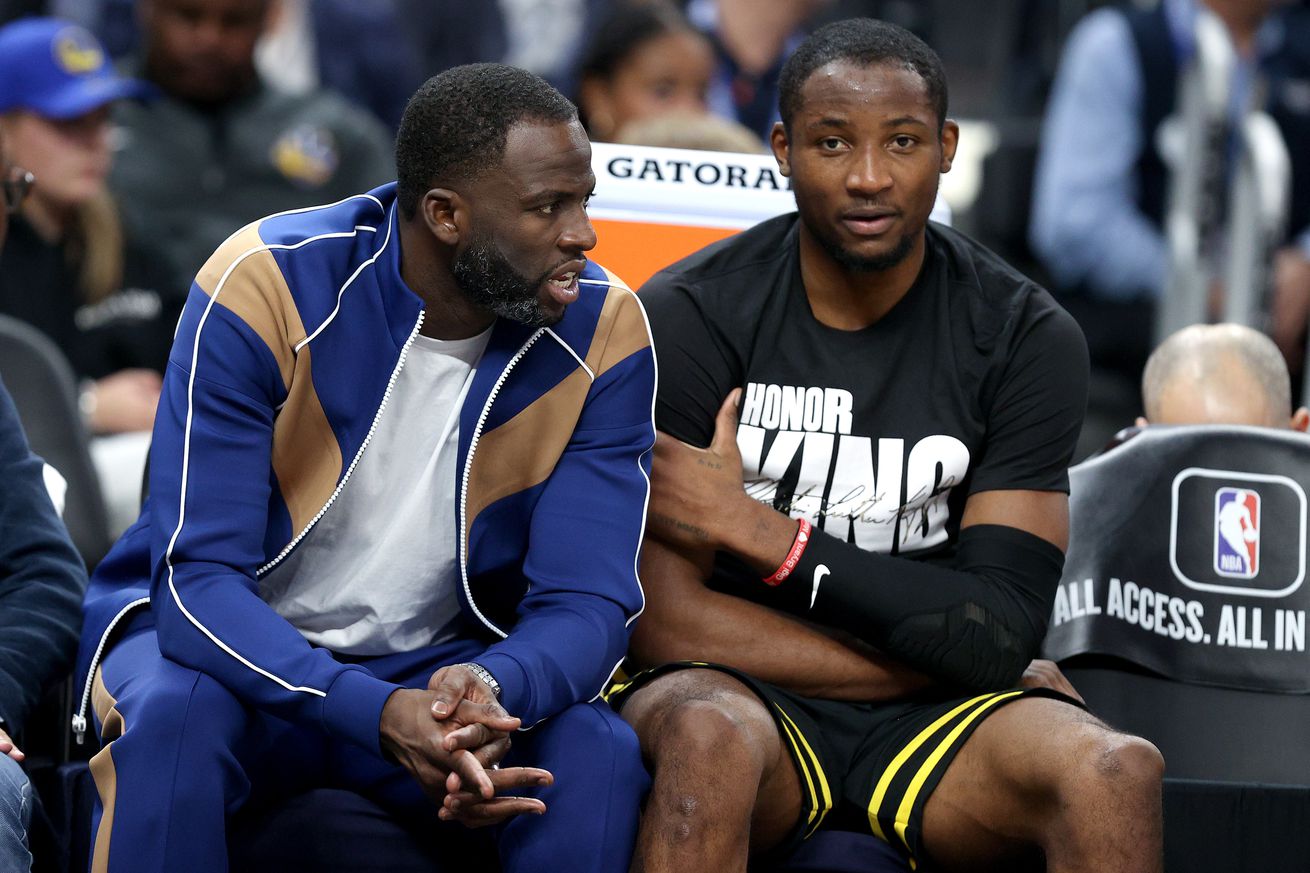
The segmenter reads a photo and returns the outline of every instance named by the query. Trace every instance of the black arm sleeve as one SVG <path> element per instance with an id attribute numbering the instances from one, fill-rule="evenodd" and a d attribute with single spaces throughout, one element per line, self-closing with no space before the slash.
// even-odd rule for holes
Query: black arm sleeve
<path id="1" fill-rule="evenodd" d="M 771 604 L 816 622 L 846 630 L 910 666 L 936 678 L 968 688 L 988 690 L 1012 686 L 1036 654 L 1045 632 L 1063 565 L 1063 554 L 1055 545 L 1024 531 L 1000 525 L 976 525 L 961 530 L 954 565 L 946 567 L 873 553 L 815 531 L 795 571 L 779 586 Z"/>

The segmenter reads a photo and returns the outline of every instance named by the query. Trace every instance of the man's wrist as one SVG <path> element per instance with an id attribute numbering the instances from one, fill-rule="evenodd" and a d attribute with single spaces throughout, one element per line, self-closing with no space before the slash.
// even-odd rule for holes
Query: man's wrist
<path id="1" fill-rule="evenodd" d="M 744 562 L 763 577 L 773 573 L 787 557 L 796 537 L 798 522 L 770 506 L 743 495 L 743 502 L 738 509 L 726 514 L 722 523 L 722 539 L 718 541 L 717 547 L 732 554 Z"/>
<path id="2" fill-rule="evenodd" d="M 762 581 L 766 584 L 775 587 L 783 583 L 795 570 L 808 544 L 812 528 L 808 520 L 801 518 L 798 522 L 797 530 L 792 544 L 786 556 L 775 571 L 770 575 L 762 577 Z"/>
<path id="3" fill-rule="evenodd" d="M 467 669 L 480 679 L 492 692 L 494 697 L 499 701 L 501 695 L 502 689 L 499 683 L 491 672 L 481 665 L 475 662 L 465 662 L 460 664 L 454 665 Z"/>

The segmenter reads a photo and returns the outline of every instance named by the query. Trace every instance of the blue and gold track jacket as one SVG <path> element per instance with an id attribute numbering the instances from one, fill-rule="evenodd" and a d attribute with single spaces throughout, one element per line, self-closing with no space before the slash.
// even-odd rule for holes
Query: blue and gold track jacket
<path id="1" fill-rule="evenodd" d="M 178 326 L 152 438 L 149 496 L 142 513 L 96 570 L 87 593 L 78 670 L 84 691 L 73 729 L 82 733 L 95 668 L 116 627 L 139 608 L 152 608 L 163 654 L 215 678 L 250 706 L 289 720 L 319 724 L 327 733 L 377 751 L 381 708 L 395 687 L 311 644 L 258 597 L 258 578 L 279 564 L 332 506 L 369 443 L 423 316 L 422 301 L 402 282 L 395 184 L 329 206 L 274 215 L 244 228 L 224 243 L 197 276 Z M 498 678 L 505 708 L 529 726 L 576 702 L 594 698 L 627 649 L 629 627 L 644 605 L 636 568 L 648 497 L 656 372 L 648 325 L 635 295 L 601 267 L 589 262 L 580 279 L 581 294 L 553 328 L 534 328 L 498 320 L 460 412 L 457 481 L 450 483 L 457 516 L 462 609 L 490 645 L 477 659 Z"/>

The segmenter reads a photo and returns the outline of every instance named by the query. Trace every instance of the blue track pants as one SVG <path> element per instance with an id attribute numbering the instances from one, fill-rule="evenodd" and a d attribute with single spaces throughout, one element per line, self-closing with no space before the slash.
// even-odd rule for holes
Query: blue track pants
<path id="1" fill-rule="evenodd" d="M 103 659 L 93 695 L 96 723 L 105 744 L 90 763 L 99 796 L 93 820 L 92 871 L 118 873 L 207 873 L 227 870 L 226 824 L 246 802 L 266 803 L 313 788 L 331 787 L 355 790 L 409 820 L 428 811 L 436 828 L 436 810 L 407 771 L 351 744 L 335 740 L 315 728 L 293 724 L 246 707 L 215 679 L 163 658 L 148 616 L 141 616 Z M 628 869 L 637 826 L 639 804 L 649 785 L 634 732 L 606 706 L 600 702 L 574 706 L 515 737 L 506 765 L 539 765 L 555 774 L 554 785 L 531 791 L 548 805 L 545 816 L 521 816 L 500 827 L 496 840 L 505 873 L 565 870 L 580 873 L 622 873 Z M 481 647 L 473 642 L 458 642 L 363 662 L 375 676 L 408 687 L 423 688 L 437 667 L 475 658 Z"/>

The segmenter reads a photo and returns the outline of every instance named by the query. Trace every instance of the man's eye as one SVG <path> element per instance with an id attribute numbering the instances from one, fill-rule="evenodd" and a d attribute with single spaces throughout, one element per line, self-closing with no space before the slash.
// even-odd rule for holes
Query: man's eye
<path id="1" fill-rule="evenodd" d="M 538 207 L 538 211 L 542 214 L 548 216 L 553 214 L 558 205 L 558 202 L 552 202 Z"/>
<path id="2" fill-rule="evenodd" d="M 591 192 L 584 197 L 582 204 L 584 209 L 588 208 L 595 196 L 595 192 Z"/>
<path id="3" fill-rule="evenodd" d="M 819 145 L 822 150 L 833 151 L 840 149 L 843 144 L 839 138 L 833 137 L 829 137 L 820 141 Z"/>
<path id="4" fill-rule="evenodd" d="M 906 135 L 902 135 L 894 138 L 892 143 L 899 148 L 911 148 L 916 142 L 913 137 Z"/>

